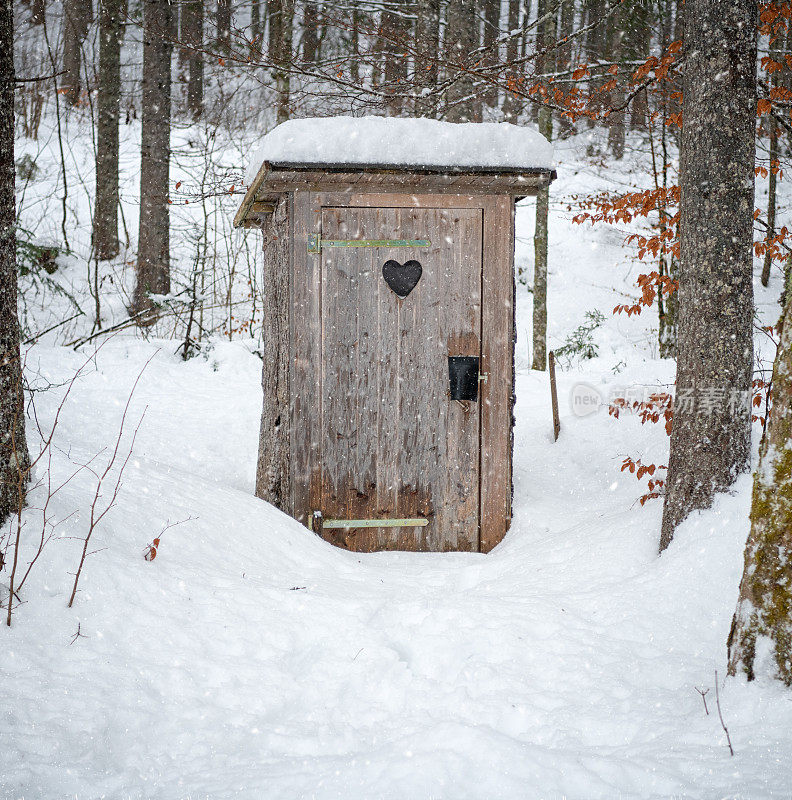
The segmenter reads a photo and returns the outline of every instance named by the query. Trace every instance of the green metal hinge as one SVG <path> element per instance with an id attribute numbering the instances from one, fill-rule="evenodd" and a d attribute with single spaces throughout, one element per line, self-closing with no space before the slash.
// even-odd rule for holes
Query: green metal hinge
<path id="1" fill-rule="evenodd" d="M 429 520 L 425 518 L 401 518 L 379 519 L 324 519 L 322 513 L 315 510 L 309 518 L 309 528 L 318 534 L 323 528 L 334 529 L 371 528 L 388 527 L 423 527 L 429 524 Z"/>
<path id="2" fill-rule="evenodd" d="M 307 252 L 311 254 L 320 253 L 323 248 L 334 247 L 380 247 L 384 248 L 419 247 L 431 247 L 431 241 L 427 239 L 354 239 L 342 240 L 322 239 L 316 234 L 309 234 L 307 241 Z"/>

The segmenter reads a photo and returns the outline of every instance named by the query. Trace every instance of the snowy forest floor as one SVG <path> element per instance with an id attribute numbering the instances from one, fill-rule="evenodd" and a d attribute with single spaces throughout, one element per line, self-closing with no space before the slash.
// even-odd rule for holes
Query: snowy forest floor
<path id="1" fill-rule="evenodd" d="M 655 311 L 631 318 L 610 315 L 614 305 L 635 294 L 636 265 L 614 229 L 575 226 L 564 202 L 572 194 L 631 185 L 630 167 L 593 168 L 571 144 L 559 152 L 559 179 L 554 186 L 550 255 L 550 347 L 559 347 L 592 309 L 606 317 L 593 336 L 600 354 L 560 373 L 562 436 L 553 443 L 547 374 L 530 371 L 532 204 L 518 210 L 518 327 L 514 526 L 492 554 L 355 554 L 335 549 L 252 495 L 261 400 L 260 367 L 254 340 L 220 341 L 183 363 L 171 338 L 144 341 L 126 332 L 77 352 L 46 338 L 26 352 L 28 380 L 34 388 L 37 418 L 48 431 L 72 375 L 86 364 L 62 409 L 51 470 L 57 486 L 96 454 L 99 467 L 108 459 L 133 382 L 151 356 L 132 399 L 122 450 L 146 410 L 116 505 L 95 532 L 74 608 L 66 608 L 97 478 L 82 469 L 51 501 L 49 512 L 60 524 L 26 586 L 11 629 L 3 631 L 0 796 L 11 798 L 345 798 L 531 798 L 789 798 L 792 747 L 792 698 L 777 685 L 724 679 L 727 634 L 736 599 L 748 522 L 750 478 L 746 476 L 710 510 L 689 518 L 662 559 L 657 554 L 661 501 L 636 502 L 646 488 L 619 467 L 626 456 L 666 464 L 668 442 L 661 426 L 643 425 L 632 415 L 575 417 L 568 401 L 574 384 L 586 381 L 607 397 L 670 387 L 674 364 L 657 358 Z M 768 291 L 757 284 L 757 301 L 764 319 L 775 322 L 780 279 L 775 273 Z M 45 491 L 37 488 L 25 513 L 27 530 L 37 536 Z M 720 678 L 720 703 L 736 754 L 731 758 L 715 706 L 715 670 Z M 167 524 L 180 522 L 162 534 L 157 559 L 145 562 L 142 552 Z M 30 446 L 37 451 L 41 437 L 30 419 Z"/>

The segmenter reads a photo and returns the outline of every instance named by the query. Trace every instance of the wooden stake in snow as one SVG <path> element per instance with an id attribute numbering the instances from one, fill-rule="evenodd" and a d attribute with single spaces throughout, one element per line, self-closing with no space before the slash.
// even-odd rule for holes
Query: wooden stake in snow
<path id="1" fill-rule="evenodd" d="M 718 673 L 716 669 L 715 674 L 715 682 L 716 702 L 719 718 L 723 729 L 725 733 L 730 754 L 733 758 L 734 752 L 728 730 L 724 722 L 719 699 L 718 680 Z"/>
<path id="2" fill-rule="evenodd" d="M 549 363 L 550 382 L 553 419 L 554 441 L 557 441 L 560 431 L 560 421 L 558 404 L 556 380 L 555 367 L 555 359 L 554 352 L 550 350 L 548 359 Z"/>

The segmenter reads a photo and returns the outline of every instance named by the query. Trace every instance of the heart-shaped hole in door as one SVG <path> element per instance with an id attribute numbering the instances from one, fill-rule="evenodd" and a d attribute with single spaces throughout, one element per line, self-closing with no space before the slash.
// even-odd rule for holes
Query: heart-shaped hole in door
<path id="1" fill-rule="evenodd" d="M 401 299 L 406 298 L 418 283 L 422 275 L 422 266 L 417 260 L 409 260 L 403 264 L 393 260 L 389 260 L 382 266 L 382 274 L 385 281 L 391 290 Z"/>

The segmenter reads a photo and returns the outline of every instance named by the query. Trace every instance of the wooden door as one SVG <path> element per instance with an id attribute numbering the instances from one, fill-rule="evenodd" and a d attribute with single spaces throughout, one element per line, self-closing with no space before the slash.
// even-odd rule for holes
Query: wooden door
<path id="1" fill-rule="evenodd" d="M 430 240 L 429 247 L 321 247 L 321 508 L 324 520 L 427 518 L 427 526 L 324 529 L 325 538 L 355 550 L 478 550 L 480 517 L 480 402 L 453 402 L 449 395 L 448 355 L 481 357 L 482 209 L 470 208 L 387 208 L 323 207 L 321 211 L 321 240 Z M 383 265 L 388 261 L 418 260 L 423 271 L 415 288 L 402 300 L 383 278 Z"/>

